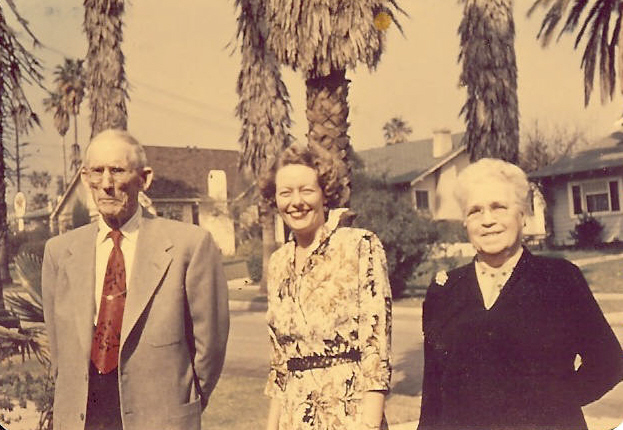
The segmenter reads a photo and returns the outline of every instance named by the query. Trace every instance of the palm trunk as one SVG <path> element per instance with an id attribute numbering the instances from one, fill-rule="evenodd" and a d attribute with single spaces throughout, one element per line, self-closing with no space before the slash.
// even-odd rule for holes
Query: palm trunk
<path id="1" fill-rule="evenodd" d="M 62 140 L 61 144 L 62 144 L 63 165 L 63 193 L 67 188 L 67 166 L 66 153 L 65 136 L 63 135 L 61 136 Z"/>
<path id="2" fill-rule="evenodd" d="M 6 196 L 6 186 L 5 182 L 6 168 L 4 158 L 4 137 L 3 133 L 4 129 L 3 124 L 0 117 L 0 319 L 4 315 L 5 307 L 3 293 L 4 285 L 12 283 L 10 275 L 8 263 L 8 233 Z"/>
<path id="3" fill-rule="evenodd" d="M 334 157 L 338 158 L 341 162 L 339 175 L 348 190 L 342 203 L 347 207 L 350 193 L 350 177 L 351 169 L 350 160 L 352 156 L 352 148 L 348 134 L 348 116 L 349 112 L 348 99 L 348 86 L 350 81 L 345 77 L 345 70 L 333 70 L 329 75 L 316 77 L 313 71 L 306 80 L 307 94 L 307 104 L 306 115 L 309 123 L 308 142 L 309 146 L 318 146 L 328 151 Z"/>
<path id="4" fill-rule="evenodd" d="M 262 277 L 260 281 L 260 293 L 267 294 L 267 279 L 269 258 L 276 248 L 274 212 L 271 209 L 266 203 L 262 202 L 259 205 L 259 217 L 262 229 L 262 249 L 263 253 L 262 260 Z"/>

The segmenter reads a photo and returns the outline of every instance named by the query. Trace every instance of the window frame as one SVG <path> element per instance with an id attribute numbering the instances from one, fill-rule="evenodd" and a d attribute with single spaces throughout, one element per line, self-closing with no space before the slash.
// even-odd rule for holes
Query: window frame
<path id="1" fill-rule="evenodd" d="M 583 185 L 588 183 L 600 181 L 605 183 L 605 193 L 607 194 L 608 206 L 608 210 L 602 211 L 594 211 L 589 213 L 592 215 L 602 216 L 606 215 L 621 214 L 623 211 L 621 207 L 623 187 L 623 179 L 619 176 L 609 176 L 607 177 L 595 178 L 571 181 L 567 181 L 568 213 L 571 218 L 576 218 L 583 213 L 588 213 L 587 196 L 603 194 L 594 192 L 586 193 Z M 611 182 L 616 182 L 617 185 L 619 208 L 618 210 L 612 210 L 612 205 Z M 580 213 L 574 213 L 574 202 L 573 187 L 579 187 L 580 193 Z"/>
<path id="2" fill-rule="evenodd" d="M 416 211 L 425 211 L 429 212 L 431 211 L 430 198 L 430 190 L 426 189 L 415 189 L 414 187 L 413 192 L 413 199 L 414 207 Z M 418 197 L 417 199 L 418 192 L 422 193 L 426 193 L 426 198 L 427 206 L 426 208 L 422 208 L 418 207 Z"/>

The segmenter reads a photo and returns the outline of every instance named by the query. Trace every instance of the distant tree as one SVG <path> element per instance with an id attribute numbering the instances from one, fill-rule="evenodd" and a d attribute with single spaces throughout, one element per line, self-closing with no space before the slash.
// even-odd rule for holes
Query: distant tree
<path id="1" fill-rule="evenodd" d="M 124 68 L 124 57 L 121 47 L 123 36 L 123 16 L 125 8 L 125 0 L 84 0 L 85 13 L 83 27 L 87 37 L 88 47 L 86 58 L 87 64 L 87 89 L 91 111 L 91 137 L 108 128 L 127 129 L 127 115 L 126 100 L 128 96 L 127 90 L 128 86 Z"/>
<path id="2" fill-rule="evenodd" d="M 399 143 L 403 143 L 407 141 L 409 136 L 413 131 L 406 121 L 405 121 L 400 117 L 392 117 L 388 122 L 384 124 L 383 128 L 386 145 L 391 145 Z"/>
<path id="3" fill-rule="evenodd" d="M 608 99 L 612 99 L 616 85 L 616 71 L 618 67 L 621 90 L 623 92 L 623 53 L 617 49 L 620 43 L 623 14 L 623 4 L 619 1 L 605 0 L 536 0 L 528 12 L 528 17 L 539 7 L 549 8 L 543 19 L 537 37 L 541 39 L 543 46 L 548 45 L 552 38 L 554 31 L 566 14 L 566 19 L 558 35 L 557 40 L 565 33 L 574 33 L 582 20 L 581 26 L 577 32 L 574 46 L 576 50 L 583 38 L 586 42 L 581 62 L 581 67 L 584 71 L 584 104 L 588 105 L 593 88 L 595 70 L 599 64 L 601 99 L 602 103 Z M 589 11 L 584 18 L 580 19 L 585 10 Z"/>
<path id="4" fill-rule="evenodd" d="M 585 133 L 578 129 L 571 130 L 560 127 L 555 127 L 552 131 L 544 130 L 536 120 L 532 126 L 523 132 L 522 139 L 523 140 L 519 159 L 519 166 L 527 172 L 538 170 L 551 164 L 587 144 L 587 139 Z"/>
<path id="5" fill-rule="evenodd" d="M 20 141 L 20 137 L 27 134 L 32 129 L 34 125 L 39 125 L 39 120 L 36 114 L 26 105 L 18 100 L 18 101 L 11 109 L 10 114 L 13 121 L 14 153 L 13 151 L 12 157 L 15 165 L 14 173 L 17 192 L 21 191 L 21 180 L 23 172 L 27 167 L 23 164 L 24 160 L 28 155 L 24 152 L 24 148 L 28 145 L 28 142 Z"/>
<path id="6" fill-rule="evenodd" d="M 32 113 L 30 106 L 23 89 L 24 82 L 29 81 L 41 85 L 43 77 L 40 72 L 41 68 L 39 61 L 30 51 L 25 48 L 17 38 L 15 29 L 11 28 L 5 20 L 5 14 L 1 2 L 0 7 L 0 314 L 4 311 L 3 284 L 11 282 L 8 264 L 7 243 L 8 230 L 7 219 L 6 192 L 6 166 L 4 158 L 7 133 L 11 128 L 11 112 L 16 106 L 23 105 Z M 35 44 L 39 43 L 28 27 L 27 22 L 18 12 L 13 1 L 6 1 L 18 22 Z"/>
<path id="7" fill-rule="evenodd" d="M 52 177 L 49 172 L 45 171 L 32 171 L 28 178 L 32 187 L 35 189 L 35 193 L 31 199 L 31 207 L 34 209 L 39 209 L 44 207 L 48 205 L 49 198 L 47 190 L 52 180 Z"/>
<path id="8" fill-rule="evenodd" d="M 512 10 L 512 0 L 462 0 L 464 4 L 464 14 L 458 30 L 460 37 L 460 50 L 459 59 L 463 65 L 459 84 L 467 88 L 467 99 L 460 112 L 465 117 L 466 129 L 463 140 L 466 145 L 472 161 L 485 157 L 500 158 L 513 163 L 518 162 L 519 134 L 517 88 L 517 71 L 514 46 L 515 31 Z"/>
<path id="9" fill-rule="evenodd" d="M 69 118 L 69 113 L 63 102 L 63 98 L 59 91 L 49 92 L 49 97 L 43 99 L 44 111 L 53 113 L 54 126 L 61 137 L 63 164 L 63 190 L 67 183 L 67 173 L 65 140 L 65 136 L 69 128 L 70 123 Z"/>
<path id="10" fill-rule="evenodd" d="M 77 120 L 80 110 L 80 106 L 85 96 L 86 82 L 86 77 L 83 65 L 84 60 L 77 59 L 65 58 L 64 63 L 57 66 L 54 72 L 55 78 L 54 80 L 57 85 L 57 92 L 60 96 L 60 107 L 53 106 L 54 101 L 49 102 L 51 109 L 60 110 L 59 115 L 62 117 L 62 111 L 63 109 L 74 117 L 74 143 L 71 148 L 71 153 L 70 157 L 71 161 L 70 166 L 74 173 L 78 170 L 81 164 L 81 153 L 78 141 L 78 125 Z M 60 123 L 62 118 L 58 118 Z"/>

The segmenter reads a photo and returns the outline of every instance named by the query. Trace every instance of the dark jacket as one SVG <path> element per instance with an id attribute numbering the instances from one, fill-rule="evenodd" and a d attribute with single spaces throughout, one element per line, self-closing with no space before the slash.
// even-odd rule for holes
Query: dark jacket
<path id="1" fill-rule="evenodd" d="M 620 345 L 603 315 L 578 267 L 565 260 L 536 256 L 525 250 L 491 310 L 485 310 L 473 262 L 449 272 L 447 281 L 442 286 L 432 281 L 423 306 L 423 324 L 425 348 L 425 361 L 421 413 L 418 430 L 479 429 L 550 429 L 570 430 L 587 428 L 580 407 L 600 398 L 623 378 L 623 353 Z M 576 371 L 574 364 L 576 353 L 583 362 Z"/>

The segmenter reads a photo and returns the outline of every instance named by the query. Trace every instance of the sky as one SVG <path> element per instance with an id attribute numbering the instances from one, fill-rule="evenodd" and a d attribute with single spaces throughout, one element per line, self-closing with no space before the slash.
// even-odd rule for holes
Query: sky
<path id="1" fill-rule="evenodd" d="M 236 14 L 233 0 L 136 1 L 126 2 L 123 50 L 126 58 L 126 71 L 130 85 L 128 129 L 145 145 L 194 146 L 205 148 L 238 149 L 239 121 L 233 114 L 237 102 L 236 83 L 240 62 L 235 36 Z M 410 16 L 399 18 L 404 30 L 404 36 L 392 25 L 387 31 L 387 48 L 376 71 L 370 71 L 363 65 L 346 75 L 351 80 L 349 98 L 351 143 L 356 151 L 384 145 L 382 125 L 394 116 L 401 116 L 413 129 L 412 139 L 431 137 L 434 129 L 449 128 L 453 133 L 464 130 L 464 120 L 458 115 L 465 98 L 465 91 L 457 86 L 461 66 L 457 61 L 459 46 L 457 31 L 463 9 L 458 0 L 401 0 L 400 4 Z M 537 120 L 542 128 L 557 128 L 583 131 L 590 139 L 597 139 L 615 130 L 615 123 L 623 112 L 623 97 L 618 93 L 614 101 L 602 105 L 597 90 L 588 107 L 584 107 L 582 73 L 580 69 L 581 51 L 573 49 L 573 36 L 564 36 L 561 41 L 543 49 L 536 37 L 543 11 L 528 19 L 525 13 L 532 1 L 515 1 L 516 49 L 518 72 L 518 96 L 522 131 L 530 130 Z M 83 11 L 82 0 L 19 0 L 17 6 L 45 47 L 34 50 L 45 66 L 46 85 L 52 88 L 53 68 L 66 56 L 85 57 L 87 42 L 82 31 Z M 39 88 L 31 88 L 28 93 L 34 108 L 42 119 L 42 128 L 28 135 L 30 157 L 26 162 L 32 168 L 62 174 L 61 141 L 52 124 L 52 115 L 43 111 L 41 100 L 48 94 Z M 306 143 L 305 92 L 303 76 L 284 67 L 283 75 L 292 100 L 294 125 L 292 133 L 300 143 Z M 88 105 L 86 100 L 82 105 L 78 127 L 80 144 L 84 147 L 89 138 Z M 67 145 L 72 143 L 73 128 L 66 136 Z"/>

